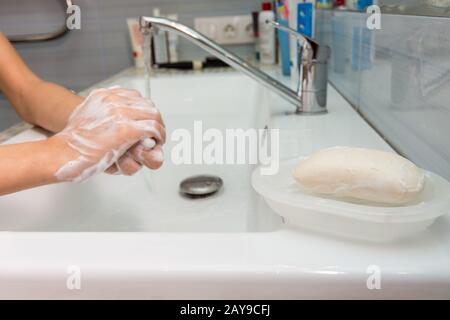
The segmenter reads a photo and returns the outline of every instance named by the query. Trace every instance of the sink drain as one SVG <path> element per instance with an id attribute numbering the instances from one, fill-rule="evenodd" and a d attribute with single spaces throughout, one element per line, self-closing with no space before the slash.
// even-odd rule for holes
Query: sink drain
<path id="1" fill-rule="evenodd" d="M 197 175 L 184 179 L 180 184 L 180 193 L 186 196 L 193 198 L 198 198 L 211 196 L 221 189 L 223 185 L 223 181 L 220 177 L 212 175 Z"/>

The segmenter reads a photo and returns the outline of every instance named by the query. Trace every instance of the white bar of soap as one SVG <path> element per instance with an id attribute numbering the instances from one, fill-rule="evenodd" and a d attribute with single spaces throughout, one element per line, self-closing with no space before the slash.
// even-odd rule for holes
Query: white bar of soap
<path id="1" fill-rule="evenodd" d="M 375 150 L 361 148 L 341 147 L 332 147 L 334 148 L 323 149 L 302 160 L 293 172 L 294 177 L 306 190 L 318 193 L 340 197 L 347 197 L 391 204 L 405 204 L 415 199 L 423 189 L 425 177 L 423 171 L 410 161 L 396 154 Z"/>

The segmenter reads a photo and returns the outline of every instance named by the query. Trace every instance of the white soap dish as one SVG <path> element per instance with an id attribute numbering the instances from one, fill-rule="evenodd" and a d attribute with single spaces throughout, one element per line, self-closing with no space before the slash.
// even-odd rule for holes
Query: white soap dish
<path id="1" fill-rule="evenodd" d="M 348 199 L 339 199 L 308 193 L 292 178 L 292 172 L 302 158 L 281 161 L 278 175 L 262 175 L 260 168 L 256 168 L 252 174 L 252 184 L 255 190 L 263 196 L 265 200 L 272 209 L 284 218 L 285 223 L 294 227 L 298 227 L 350 238 L 381 242 L 387 242 L 410 236 L 427 228 L 439 217 L 450 212 L 450 183 L 443 178 L 430 172 L 425 173 L 426 179 L 424 189 L 419 198 L 413 202 L 400 206 L 391 206 Z"/>

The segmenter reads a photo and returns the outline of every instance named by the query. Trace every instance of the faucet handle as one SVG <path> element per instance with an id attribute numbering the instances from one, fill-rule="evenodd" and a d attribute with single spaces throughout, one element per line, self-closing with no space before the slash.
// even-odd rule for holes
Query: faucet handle
<path id="1" fill-rule="evenodd" d="M 299 45 L 297 49 L 297 59 L 293 64 L 293 69 L 297 71 L 291 75 L 292 79 L 296 86 L 297 93 L 300 98 L 301 104 L 295 113 L 311 112 L 313 109 L 313 113 L 326 112 L 327 88 L 328 79 L 327 62 L 330 56 L 330 48 L 326 45 L 321 46 L 317 41 L 291 28 L 269 19 L 265 22 L 280 30 L 287 32 L 296 38 Z"/>
<path id="2" fill-rule="evenodd" d="M 273 20 L 266 20 L 266 24 L 267 23 L 280 30 L 287 32 L 291 35 L 295 37 L 298 41 L 301 47 L 303 47 L 303 59 L 309 56 L 308 52 L 312 51 L 312 59 L 316 60 L 327 61 L 330 55 L 330 48 L 326 45 L 321 45 L 315 40 L 287 26 L 281 24 Z"/>
<path id="3" fill-rule="evenodd" d="M 271 25 L 275 28 L 284 31 L 288 33 L 296 38 L 300 45 L 311 49 L 313 53 L 313 57 L 311 58 L 315 59 L 317 56 L 319 49 L 320 46 L 318 42 L 311 38 L 287 26 L 281 24 L 273 20 L 272 20 L 267 19 L 266 23 Z"/>
<path id="4" fill-rule="evenodd" d="M 279 23 L 279 22 L 272 20 L 267 19 L 265 23 L 272 25 L 273 27 L 281 30 L 287 32 L 298 39 L 299 41 L 303 42 L 305 41 L 318 46 L 319 44 L 313 39 L 297 31 L 292 28 Z"/>

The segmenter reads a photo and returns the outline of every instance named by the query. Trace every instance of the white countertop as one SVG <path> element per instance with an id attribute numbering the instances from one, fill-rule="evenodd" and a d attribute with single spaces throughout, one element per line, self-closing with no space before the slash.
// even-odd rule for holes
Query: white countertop
<path id="1" fill-rule="evenodd" d="M 223 298 L 227 299 L 343 298 L 450 298 L 450 217 L 448 213 L 427 230 L 411 239 L 389 244 L 378 244 L 346 240 L 313 233 L 282 228 L 271 232 L 199 233 L 172 232 L 0 232 L 0 298 L 139 298 Z M 337 145 L 361 146 L 386 150 L 390 148 L 333 88 L 329 87 L 328 105 L 330 114 L 319 116 L 295 116 L 273 115 L 273 125 L 284 129 L 281 134 L 282 156 L 286 158 L 309 153 L 320 148 Z M 82 290 L 68 290 L 65 285 L 69 265 L 79 266 L 82 272 Z M 381 272 L 381 290 L 369 290 L 366 285 L 368 267 L 376 265 Z M 33 128 L 13 138 L 9 143 L 42 137 Z M 129 70 L 103 84 L 123 83 L 124 78 L 140 77 Z M 289 110 L 288 105 L 278 111 Z"/>

